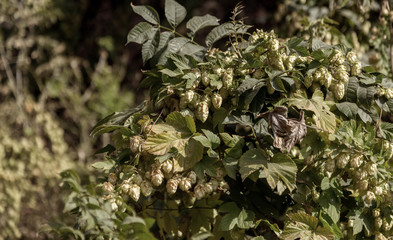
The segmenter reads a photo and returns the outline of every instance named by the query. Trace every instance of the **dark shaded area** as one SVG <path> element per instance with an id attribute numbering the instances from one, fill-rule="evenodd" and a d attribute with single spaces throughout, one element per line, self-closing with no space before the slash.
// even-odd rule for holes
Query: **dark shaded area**
<path id="1" fill-rule="evenodd" d="M 143 19 L 132 12 L 129 0 L 116 1 L 106 0 L 89 0 L 79 1 L 73 0 L 71 1 L 57 1 L 63 11 L 64 17 L 52 29 L 58 38 L 66 41 L 69 53 L 87 59 L 93 63 L 98 61 L 99 55 L 97 39 L 108 36 L 112 37 L 115 48 L 110 54 L 109 61 L 114 62 L 121 60 L 127 62 L 128 71 L 122 84 L 124 87 L 137 90 L 139 82 L 143 77 L 139 70 L 143 68 L 141 54 L 141 46 L 133 43 L 125 46 L 126 38 L 128 31 L 139 22 Z M 276 25 L 278 20 L 275 16 L 278 6 L 281 1 L 258 1 L 254 0 L 244 3 L 244 10 L 242 16 L 245 20 L 245 23 L 267 30 L 273 29 Z M 194 16 L 210 14 L 219 18 L 221 22 L 228 21 L 232 10 L 239 1 L 215 0 L 208 0 L 204 1 L 178 1 L 187 8 L 188 14 L 186 20 Z M 150 5 L 158 11 L 161 18 L 164 18 L 164 0 L 158 1 L 137 0 L 132 3 L 136 5 Z M 197 37 L 197 41 L 203 39 L 209 29 L 199 32 Z M 137 95 L 136 102 L 140 102 L 144 97 L 143 91 L 136 91 Z M 181 33 L 187 33 L 184 22 L 179 28 Z"/>

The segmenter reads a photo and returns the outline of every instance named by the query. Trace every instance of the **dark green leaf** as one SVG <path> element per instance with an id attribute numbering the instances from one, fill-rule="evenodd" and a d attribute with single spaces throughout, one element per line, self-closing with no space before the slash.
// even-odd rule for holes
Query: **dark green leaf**
<path id="1" fill-rule="evenodd" d="M 343 113 L 346 117 L 351 118 L 355 118 L 358 112 L 358 108 L 357 104 L 349 102 L 343 102 L 341 103 L 335 103 L 338 110 Z"/>
<path id="2" fill-rule="evenodd" d="M 267 166 L 268 162 L 267 161 L 266 153 L 261 149 L 251 149 L 242 155 L 239 161 L 239 165 L 240 169 L 239 172 L 241 175 L 243 181 L 250 175 L 256 171 L 263 168 Z"/>
<path id="3" fill-rule="evenodd" d="M 141 50 L 143 63 L 144 64 L 150 59 L 153 57 L 156 51 L 159 41 L 160 33 L 158 29 L 155 29 L 156 33 L 154 34 L 153 38 L 146 41 L 142 46 L 142 52 Z"/>
<path id="4" fill-rule="evenodd" d="M 246 78 L 240 85 L 236 90 L 240 96 L 242 94 L 245 92 L 250 89 L 255 89 L 258 84 L 262 82 L 261 80 L 252 78 Z"/>
<path id="5" fill-rule="evenodd" d="M 208 14 L 207 14 L 203 16 L 195 16 L 193 17 L 187 22 L 186 27 L 190 30 L 192 34 L 195 34 L 197 31 L 206 27 L 219 25 L 218 21 L 220 21 L 217 18 Z"/>
<path id="6" fill-rule="evenodd" d="M 202 129 L 202 131 L 208 139 L 210 141 L 212 149 L 216 149 L 220 144 L 220 138 L 212 132 L 208 130 L 204 129 Z"/>
<path id="7" fill-rule="evenodd" d="M 185 8 L 174 0 L 165 0 L 165 15 L 169 23 L 174 29 L 183 21 L 186 16 L 187 12 Z"/>
<path id="8" fill-rule="evenodd" d="M 294 37 L 290 39 L 289 39 L 287 44 L 288 48 L 293 48 L 299 45 L 303 40 L 302 38 Z"/>
<path id="9" fill-rule="evenodd" d="M 250 26 L 243 25 L 231 23 L 232 22 L 229 22 L 222 24 L 212 29 L 210 33 L 207 36 L 205 42 L 208 47 L 209 47 L 214 43 L 224 37 L 228 36 L 232 34 L 245 33 L 248 29 Z"/>
<path id="10" fill-rule="evenodd" d="M 265 171 L 267 181 L 269 185 L 272 189 L 275 189 L 277 185 L 279 180 L 282 181 L 289 190 L 289 191 L 293 191 L 296 186 L 296 179 L 297 167 L 295 163 L 288 155 L 281 153 L 276 153 L 271 160 L 272 161 L 267 162 L 267 168 L 263 171 Z"/>
<path id="11" fill-rule="evenodd" d="M 131 42 L 135 42 L 136 43 L 141 44 L 148 40 L 151 33 L 150 33 L 153 28 L 154 27 L 150 24 L 146 22 L 140 22 L 130 30 L 127 36 L 127 44 Z"/>
<path id="12" fill-rule="evenodd" d="M 150 6 L 142 5 L 144 6 L 136 6 L 131 3 L 131 6 L 134 12 L 142 17 L 147 21 L 153 24 L 159 24 L 160 20 L 159 21 L 159 16 L 156 10 Z"/>

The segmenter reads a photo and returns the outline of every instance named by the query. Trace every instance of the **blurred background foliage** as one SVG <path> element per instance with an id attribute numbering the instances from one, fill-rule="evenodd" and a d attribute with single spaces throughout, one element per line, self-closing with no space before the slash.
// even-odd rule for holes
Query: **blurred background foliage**
<path id="1" fill-rule="evenodd" d="M 108 135 L 95 140 L 88 135 L 97 121 L 112 112 L 125 110 L 142 101 L 147 94 L 137 89 L 142 76 L 143 67 L 139 44 L 125 45 L 127 32 L 142 19 L 131 11 L 129 0 L 1 0 L 0 5 L 0 204 L 0 239 L 33 239 L 41 226 L 48 222 L 73 222 L 70 216 L 63 213 L 63 197 L 60 193 L 60 173 L 66 169 L 76 169 L 82 180 L 82 184 L 94 183 L 99 175 L 89 167 L 98 158 L 94 154 L 94 149 L 104 146 L 111 141 Z M 281 39 L 298 35 L 321 39 L 331 44 L 341 43 L 356 50 L 364 65 L 370 64 L 379 71 L 391 76 L 390 57 L 390 35 L 392 18 L 388 1 L 354 0 L 299 0 L 263 1 L 251 0 L 243 2 L 245 23 L 266 30 L 274 29 Z M 178 1 L 186 7 L 189 14 L 187 18 L 208 13 L 226 22 L 231 15 L 231 11 L 238 2 L 234 0 Z M 132 3 L 154 6 L 163 17 L 164 1 L 137 0 Z M 185 26 L 180 26 L 180 31 L 186 32 Z M 205 36 L 206 32 L 201 31 L 199 37 Z M 39 238 L 49 238 L 44 233 Z"/>

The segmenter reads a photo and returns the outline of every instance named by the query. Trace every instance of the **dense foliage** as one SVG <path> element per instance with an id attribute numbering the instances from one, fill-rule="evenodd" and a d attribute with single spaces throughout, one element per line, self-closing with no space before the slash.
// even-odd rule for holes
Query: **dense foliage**
<path id="1" fill-rule="evenodd" d="M 105 146 L 99 153 L 106 153 L 106 161 L 94 163 L 94 167 L 105 172 L 107 176 L 96 189 L 85 190 L 80 188 L 77 177 L 71 172 L 64 173 L 64 179 L 74 190 L 68 201 L 68 208 L 79 215 L 76 229 L 57 226 L 56 230 L 65 236 L 69 234 L 82 238 L 123 239 L 134 237 L 146 239 L 156 238 L 223 239 L 364 239 L 368 238 L 387 239 L 392 235 L 392 177 L 391 170 L 393 126 L 389 121 L 393 108 L 393 90 L 391 80 L 370 66 L 362 66 L 355 52 L 342 45 L 328 45 L 312 34 L 305 38 L 278 39 L 274 32 L 259 30 L 249 33 L 249 27 L 238 17 L 242 6 L 235 7 L 231 21 L 221 24 L 211 15 L 193 17 L 185 24 L 189 31 L 186 37 L 175 30 L 186 17 L 186 9 L 173 0 L 165 0 L 165 15 L 167 23 L 162 24 L 156 11 L 148 6 L 132 6 L 134 12 L 147 20 L 136 25 L 128 34 L 128 41 L 142 44 L 142 58 L 152 66 L 145 74 L 142 86 L 150 89 L 150 98 L 136 108 L 127 112 L 113 113 L 99 122 L 91 134 L 95 136 L 113 131 L 114 144 Z M 214 27 L 205 38 L 206 47 L 194 41 L 195 32 L 209 26 Z M 212 44 L 225 37 L 229 40 L 225 50 L 213 49 Z"/>

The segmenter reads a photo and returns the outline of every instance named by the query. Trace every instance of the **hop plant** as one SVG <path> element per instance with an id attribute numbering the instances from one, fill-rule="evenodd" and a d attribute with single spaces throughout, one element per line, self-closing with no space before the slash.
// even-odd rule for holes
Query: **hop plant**
<path id="1" fill-rule="evenodd" d="M 233 69 L 231 68 L 227 68 L 229 69 L 226 69 L 223 75 L 223 86 L 226 88 L 230 88 L 232 86 L 233 80 Z"/>
<path id="2" fill-rule="evenodd" d="M 346 56 L 347 60 L 349 63 L 349 64 L 353 65 L 353 64 L 357 63 L 357 57 L 355 53 L 351 51 L 349 52 L 348 52 Z"/>
<path id="3" fill-rule="evenodd" d="M 182 191 L 187 191 L 192 187 L 192 183 L 190 179 L 188 178 L 183 178 L 180 180 L 179 187 Z"/>
<path id="4" fill-rule="evenodd" d="M 330 58 L 330 63 L 334 65 L 340 65 L 344 63 L 345 59 L 342 52 L 339 50 L 335 49 L 332 54 Z"/>
<path id="5" fill-rule="evenodd" d="M 216 109 L 219 109 L 221 107 L 222 101 L 223 100 L 220 94 L 216 93 L 214 93 L 211 99 L 213 107 Z"/>
<path id="6" fill-rule="evenodd" d="M 209 115 L 209 107 L 207 102 L 203 101 L 199 103 L 195 113 L 197 120 L 198 118 L 201 122 L 205 122 L 207 119 Z"/>
<path id="7" fill-rule="evenodd" d="M 204 85 L 204 86 L 208 87 L 210 83 L 209 75 L 208 73 L 204 71 L 205 72 L 202 72 L 201 76 L 201 80 Z"/>
<path id="8" fill-rule="evenodd" d="M 341 154 L 337 157 L 336 164 L 338 168 L 342 169 L 346 167 L 350 159 L 350 155 L 345 153 Z"/>
<path id="9" fill-rule="evenodd" d="M 393 97 L 393 88 L 387 88 L 385 91 L 385 95 L 387 99 L 392 99 Z"/>
<path id="10" fill-rule="evenodd" d="M 191 103 L 193 100 L 195 96 L 195 92 L 192 90 L 190 90 L 186 92 L 185 95 L 185 99 L 187 103 Z"/>
<path id="11" fill-rule="evenodd" d="M 355 62 L 351 67 L 351 75 L 354 76 L 359 75 L 361 72 L 361 63 L 359 62 Z"/>
<path id="12" fill-rule="evenodd" d="M 146 197 L 150 196 L 153 192 L 153 186 L 150 181 L 146 180 L 142 181 L 142 182 L 140 186 L 141 193 Z"/>
<path id="13" fill-rule="evenodd" d="M 314 80 L 312 75 L 306 75 L 306 77 L 304 79 L 304 84 L 306 88 L 312 87 L 311 86 Z"/>
<path id="14" fill-rule="evenodd" d="M 129 194 L 131 198 L 135 201 L 138 201 L 140 196 L 140 187 L 138 185 L 134 184 L 130 186 L 129 190 Z"/>
<path id="15" fill-rule="evenodd" d="M 167 173 L 167 174 L 172 172 L 173 168 L 173 162 L 171 160 L 167 160 L 163 162 L 162 165 L 162 170 L 165 172 L 163 173 Z"/>
<path id="16" fill-rule="evenodd" d="M 102 187 L 104 190 L 105 191 L 108 193 L 113 192 L 114 190 L 114 185 L 113 187 L 112 183 L 108 182 L 105 182 Z"/>
<path id="17" fill-rule="evenodd" d="M 134 136 L 131 140 L 131 151 L 135 153 L 137 153 L 141 151 L 142 143 L 143 143 L 143 139 L 139 136 Z"/>
<path id="18" fill-rule="evenodd" d="M 205 197 L 206 196 L 206 192 L 204 184 L 199 184 L 195 186 L 194 190 L 194 194 L 197 200 L 199 200 Z"/>
<path id="19" fill-rule="evenodd" d="M 343 99 L 343 98 L 345 94 L 345 87 L 344 83 L 341 82 L 337 83 L 334 87 L 334 95 L 337 100 L 339 100 Z"/>
<path id="20" fill-rule="evenodd" d="M 192 226 L 195 222 L 196 215 L 184 208 L 201 207 L 207 212 L 202 217 L 207 224 L 203 230 L 221 234 L 215 223 L 219 222 L 226 228 L 225 233 L 241 232 L 241 238 L 252 238 L 254 234 L 246 226 L 256 226 L 255 221 L 262 220 L 284 227 L 278 231 L 283 239 L 301 238 L 301 232 L 293 232 L 293 226 L 307 223 L 307 229 L 314 229 L 316 221 L 323 238 L 329 239 L 345 237 L 349 239 L 378 234 L 385 225 L 381 222 L 390 206 L 391 187 L 383 184 L 392 180 L 386 169 L 387 162 L 393 154 L 390 125 L 382 121 L 379 132 L 369 122 L 376 118 L 368 113 L 382 112 L 386 117 L 389 104 L 385 104 L 389 93 L 382 75 L 365 71 L 360 77 L 361 67 L 354 52 L 347 52 L 344 46 L 334 47 L 320 43 L 314 38 L 308 42 L 299 38 L 281 42 L 274 33 L 257 30 L 249 35 L 237 29 L 244 27 L 244 23 L 233 18 L 228 35 L 229 47 L 222 51 L 211 46 L 216 34 L 226 30 L 220 25 L 209 35 L 206 43 L 209 49 L 194 45 L 195 19 L 203 22 L 212 16 L 191 19 L 187 25 L 191 38 L 181 50 L 169 54 L 156 52 L 154 58 L 165 61 L 147 72 L 146 85 L 154 83 L 148 102 L 142 107 L 137 108 L 124 122 L 124 128 L 115 139 L 126 139 L 130 136 L 143 134 L 143 147 L 125 157 L 110 170 L 121 176 L 129 176 L 137 172 L 146 174 L 139 187 L 147 202 L 138 202 L 138 209 L 144 209 L 148 206 L 169 206 L 172 212 L 163 214 L 159 211 L 149 211 L 149 215 L 160 218 L 157 224 L 162 232 L 161 237 L 174 236 L 179 230 L 184 234 L 184 226 Z M 281 202 L 287 216 L 271 212 L 256 214 L 251 206 L 260 204 L 256 195 L 266 193 L 270 197 L 263 200 L 272 204 Z M 359 224 L 355 213 L 370 222 L 375 221 L 380 230 L 368 228 L 352 231 Z M 155 18 L 155 13 L 149 11 L 148 26 L 158 32 L 165 32 Z M 141 117 L 149 119 L 150 131 L 142 131 Z M 249 205 L 237 199 L 238 190 L 249 199 Z M 142 24 L 131 31 L 130 39 L 139 35 Z M 380 215 L 374 218 L 371 213 L 376 206 L 381 209 Z M 336 226 L 334 232 L 323 223 L 333 221 Z M 131 179 L 126 190 L 128 194 L 136 183 Z M 192 236 L 200 231 L 200 225 L 191 232 L 184 236 Z M 239 131 L 241 125 L 250 126 L 248 131 Z M 174 47 L 180 38 L 174 38 L 169 41 Z M 118 140 L 116 147 L 123 150 L 125 146 Z M 110 193 L 123 197 L 122 190 Z M 164 106 L 154 108 L 150 106 L 163 102 Z M 155 44 L 147 36 L 145 44 Z M 258 226 L 254 229 L 258 233 L 265 231 Z M 188 49 L 202 50 L 196 55 Z M 281 201 L 288 198 L 292 200 L 290 204 Z M 168 22 L 174 29 L 176 21 Z M 309 210 L 299 212 L 305 205 Z M 235 226 L 230 226 L 225 222 L 233 222 Z M 273 217 L 264 220 L 265 214 Z M 374 95 L 378 88 L 382 92 Z M 249 218 L 249 224 L 243 220 Z"/>
<path id="21" fill-rule="evenodd" d="M 177 178 L 172 178 L 167 181 L 166 188 L 167 192 L 171 195 L 176 193 L 179 183 L 179 179 Z"/>
<path id="22" fill-rule="evenodd" d="M 153 185 L 157 187 L 161 185 L 163 183 L 164 177 L 163 173 L 158 169 L 154 169 L 151 173 L 151 181 Z"/>

